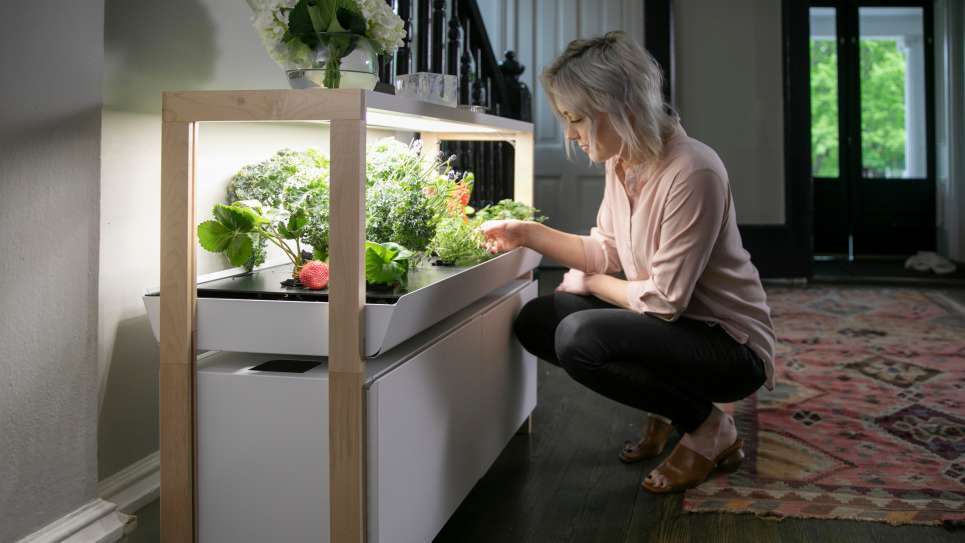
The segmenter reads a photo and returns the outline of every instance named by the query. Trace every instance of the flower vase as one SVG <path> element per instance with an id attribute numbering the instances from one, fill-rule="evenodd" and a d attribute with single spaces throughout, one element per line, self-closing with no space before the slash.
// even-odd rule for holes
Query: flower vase
<path id="1" fill-rule="evenodd" d="M 348 32 L 324 32 L 318 34 L 318 42 L 313 49 L 311 67 L 290 68 L 287 72 L 291 88 L 298 89 L 323 87 L 326 88 L 358 88 L 370 90 L 374 89 L 378 81 L 378 54 L 372 43 L 363 36 Z"/>

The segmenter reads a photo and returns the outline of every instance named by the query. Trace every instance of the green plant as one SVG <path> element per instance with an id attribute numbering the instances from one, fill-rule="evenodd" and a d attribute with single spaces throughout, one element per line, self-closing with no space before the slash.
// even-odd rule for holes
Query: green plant
<path id="1" fill-rule="evenodd" d="M 390 242 L 397 243 L 417 252 L 426 250 L 434 234 L 437 222 L 447 214 L 447 200 L 459 180 L 451 168 L 449 160 L 442 161 L 438 156 L 427 158 L 422 155 L 421 143 L 417 140 L 410 145 L 406 145 L 387 137 L 367 149 L 366 238 L 379 243 Z"/>
<path id="2" fill-rule="evenodd" d="M 414 254 L 401 245 L 390 242 L 380 244 L 370 241 L 365 242 L 365 270 L 366 282 L 374 285 L 397 286 L 405 288 L 407 283 L 409 260 Z"/>
<path id="3" fill-rule="evenodd" d="M 304 151 L 296 151 L 286 148 L 280 150 L 264 161 L 242 167 L 230 180 L 227 187 L 227 197 L 229 202 L 249 200 L 258 200 L 262 205 L 274 208 L 285 208 L 297 201 L 319 181 L 327 181 L 330 163 L 327 157 L 315 149 L 308 149 Z"/>
<path id="4" fill-rule="evenodd" d="M 252 257 L 255 240 L 266 240 L 276 245 L 288 256 L 295 268 L 295 277 L 303 262 L 301 254 L 300 241 L 309 218 L 301 208 L 293 213 L 275 208 L 265 207 L 257 200 L 236 201 L 230 205 L 216 204 L 213 210 L 214 219 L 202 222 L 197 229 L 199 241 L 202 247 L 211 252 L 224 253 L 233 265 L 241 266 Z M 294 247 L 290 246 L 288 242 L 294 242 Z"/>
<path id="5" fill-rule="evenodd" d="M 328 260 L 329 236 L 329 222 L 330 204 L 329 187 L 327 181 L 319 181 L 319 183 L 306 193 L 301 205 L 308 217 L 308 222 L 304 230 L 303 241 L 311 246 L 313 250 L 313 257 L 317 260 L 324 261 Z"/>
<path id="6" fill-rule="evenodd" d="M 242 167 L 230 180 L 227 187 L 227 203 L 242 201 L 256 201 L 266 208 L 283 209 L 291 213 L 304 207 L 313 228 L 308 232 L 316 238 L 326 240 L 322 248 L 327 251 L 328 191 L 329 159 L 314 148 L 303 151 L 282 149 L 264 161 Z M 267 240 L 255 234 L 252 239 L 252 255 L 243 265 L 248 272 L 265 261 Z M 319 232 L 319 223 L 324 223 L 324 235 Z"/>
<path id="7" fill-rule="evenodd" d="M 484 247 L 485 237 L 478 228 L 481 223 L 478 219 L 470 220 L 457 216 L 443 218 L 438 224 L 435 235 L 430 246 L 431 251 L 436 254 L 442 262 L 457 266 L 471 266 L 487 260 L 492 256 Z"/>
<path id="8" fill-rule="evenodd" d="M 543 216 L 537 216 L 538 210 L 526 204 L 509 199 L 505 199 L 475 212 L 474 217 L 480 221 L 504 219 L 532 220 L 538 222 L 543 222 L 547 218 Z"/>

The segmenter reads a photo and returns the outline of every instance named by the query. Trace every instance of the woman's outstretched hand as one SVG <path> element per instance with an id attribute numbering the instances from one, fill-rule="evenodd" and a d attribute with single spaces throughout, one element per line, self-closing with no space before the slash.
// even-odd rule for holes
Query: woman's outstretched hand
<path id="1" fill-rule="evenodd" d="M 490 220 L 483 223 L 480 228 L 486 238 L 485 247 L 490 253 L 494 254 L 508 251 L 525 245 L 526 239 L 525 229 L 528 221 L 511 219 L 509 220 Z"/>

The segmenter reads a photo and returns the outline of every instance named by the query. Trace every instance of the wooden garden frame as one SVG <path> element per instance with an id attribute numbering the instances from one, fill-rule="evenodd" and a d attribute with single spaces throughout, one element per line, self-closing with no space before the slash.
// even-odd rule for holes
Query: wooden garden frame
<path id="1" fill-rule="evenodd" d="M 422 134 L 425 152 L 435 151 L 442 140 L 502 140 L 515 142 L 514 187 L 516 199 L 532 205 L 533 141 L 532 124 L 368 91 L 316 89 L 312 90 L 222 91 L 167 92 L 163 94 L 161 225 L 160 372 L 161 541 L 172 543 L 197 542 L 196 385 L 196 245 L 195 194 L 199 123 L 213 121 L 330 121 L 331 194 L 330 201 L 330 260 L 331 272 L 329 318 L 329 408 L 331 541 L 335 543 L 362 543 L 365 539 L 365 500 L 363 382 L 364 235 L 365 145 L 368 109 L 400 114 L 409 121 L 443 121 L 457 130 Z"/>

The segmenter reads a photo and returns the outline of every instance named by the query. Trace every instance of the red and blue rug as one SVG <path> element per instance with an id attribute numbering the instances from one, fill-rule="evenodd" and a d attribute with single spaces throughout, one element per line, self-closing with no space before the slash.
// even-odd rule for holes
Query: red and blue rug
<path id="1" fill-rule="evenodd" d="M 778 339 L 776 366 L 777 385 L 774 391 L 761 390 L 755 395 L 730 406 L 746 445 L 747 461 L 736 474 L 714 479 L 686 493 L 683 507 L 688 511 L 719 511 L 752 513 L 764 516 L 881 521 L 893 524 L 934 524 L 965 519 L 965 313 L 940 293 L 908 289 L 832 288 L 771 289 L 767 290 Z"/>

